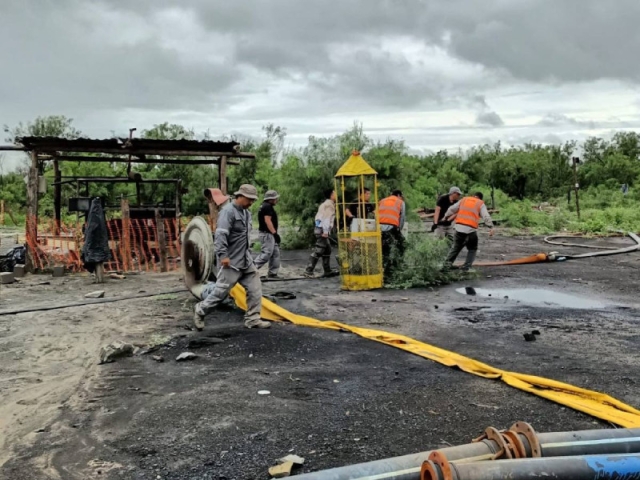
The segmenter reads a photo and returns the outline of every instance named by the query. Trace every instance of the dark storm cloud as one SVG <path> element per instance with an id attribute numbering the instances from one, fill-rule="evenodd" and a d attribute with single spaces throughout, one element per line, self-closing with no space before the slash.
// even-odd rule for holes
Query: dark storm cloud
<path id="1" fill-rule="evenodd" d="M 640 34 L 637 27 L 640 16 L 640 3 L 636 0 L 618 0 L 611 2 L 596 0 L 497 0 L 471 3 L 465 0 L 391 1 L 346 0 L 341 2 L 283 0 L 272 2 L 244 2 L 200 1 L 195 8 L 203 24 L 214 29 L 242 35 L 245 55 L 240 55 L 238 60 L 251 62 L 256 52 L 269 45 L 260 60 L 278 68 L 322 69 L 327 60 L 326 47 L 329 42 L 354 42 L 366 36 L 407 35 L 416 39 L 445 46 L 452 53 L 471 62 L 506 71 L 515 77 L 533 80 L 581 81 L 602 78 L 639 79 L 640 66 L 634 59 L 640 46 Z M 291 54 L 302 49 L 307 55 Z"/>
<path id="2" fill-rule="evenodd" d="M 0 60 L 3 65 L 12 65 L 4 73 L 0 82 L 0 95 L 3 100 L 2 110 L 19 109 L 25 111 L 43 113 L 78 109 L 84 107 L 95 109 L 124 107 L 133 108 L 195 108 L 210 94 L 222 91 L 235 81 L 233 69 L 223 63 L 189 62 L 175 52 L 160 45 L 157 35 L 152 33 L 130 42 L 126 41 L 109 43 L 104 40 L 117 39 L 123 26 L 117 22 L 121 18 L 94 18 L 90 20 L 78 14 L 89 4 L 72 1 L 43 2 L 25 2 L 28 8 L 18 8 L 18 2 L 3 7 L 0 43 L 14 47 L 0 49 Z M 127 26 L 134 31 L 146 22 L 143 17 Z M 96 24 L 106 32 L 104 37 L 95 37 Z"/>
<path id="3" fill-rule="evenodd" d="M 577 81 L 587 86 L 581 92 L 596 89 L 590 81 L 615 78 L 612 94 L 638 87 L 640 63 L 634 60 L 640 48 L 640 2 L 636 0 L 491 0 L 472 2 L 465 0 L 303 0 L 188 0 L 18 0 L 3 2 L 0 11 L 0 62 L 5 68 L 0 78 L 0 124 L 29 120 L 38 115 L 63 114 L 89 122 L 77 126 L 93 135 L 105 135 L 124 124 L 148 125 L 174 119 L 188 126 L 224 126 L 223 131 L 255 127 L 275 120 L 285 126 L 296 121 L 300 136 L 320 129 L 326 115 L 328 128 L 340 130 L 349 126 L 355 117 L 368 125 L 367 115 L 378 116 L 372 127 L 385 129 L 384 114 L 436 114 L 430 125 L 458 125 L 490 135 L 503 133 L 519 116 L 531 118 L 551 113 L 531 128 L 548 130 L 560 125 L 569 133 L 594 126 L 557 113 L 555 93 L 564 98 Z M 536 103 L 522 101 L 521 91 L 536 92 Z M 620 117 L 636 126 L 635 112 L 623 111 Z M 580 106 L 563 110 L 580 118 Z"/>
<path id="4" fill-rule="evenodd" d="M 477 115 L 476 120 L 476 124 L 483 126 L 497 127 L 504 125 L 504 121 L 502 119 L 497 113 L 492 111 L 487 111 L 489 112 L 484 112 Z"/>

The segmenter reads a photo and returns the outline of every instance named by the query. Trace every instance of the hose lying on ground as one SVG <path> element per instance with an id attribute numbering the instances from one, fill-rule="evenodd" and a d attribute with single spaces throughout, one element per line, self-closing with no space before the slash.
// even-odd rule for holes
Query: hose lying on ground
<path id="1" fill-rule="evenodd" d="M 640 250 L 640 238 L 634 233 L 627 234 L 636 244 L 629 246 L 616 249 L 609 249 L 608 247 L 602 251 L 571 255 L 563 255 L 556 252 L 546 253 L 540 253 L 533 255 L 512 260 L 490 262 L 492 261 L 480 262 L 475 262 L 473 266 L 501 266 L 527 264 L 562 261 L 596 257 L 603 256 L 608 256 L 629 253 Z M 547 241 L 547 239 L 560 238 L 564 236 L 554 236 L 545 238 L 548 243 L 566 246 L 577 246 L 586 247 L 586 245 L 553 243 L 553 240 Z M 601 247 L 591 247 L 594 248 L 603 248 Z"/>
<path id="2" fill-rule="evenodd" d="M 604 246 L 600 246 L 584 244 L 568 242 L 556 241 L 556 239 L 562 239 L 564 238 L 569 239 L 584 238 L 583 236 L 577 235 L 552 235 L 544 238 L 543 241 L 546 243 L 553 245 L 569 247 L 586 248 L 593 249 L 608 250 L 612 247 Z M 625 236 L 623 235 L 611 235 L 616 237 Z"/>
<path id="3" fill-rule="evenodd" d="M 72 302 L 64 304 L 37 306 L 2 310 L 0 310 L 0 316 L 34 312 L 54 310 L 75 307 L 116 302 L 135 299 L 151 297 L 183 292 L 190 291 L 185 287 L 178 288 L 154 293 L 144 293 L 119 297 L 105 298 Z"/>
<path id="4" fill-rule="evenodd" d="M 354 326 L 345 323 L 328 320 L 323 321 L 293 313 L 263 298 L 261 317 L 273 321 L 287 321 L 296 325 L 350 332 L 367 339 L 385 344 L 437 362 L 448 367 L 456 367 L 468 373 L 489 379 L 498 379 L 510 386 L 601 419 L 627 428 L 640 427 L 640 411 L 608 395 L 547 378 L 499 369 L 471 358 L 395 333 Z M 240 309 L 246 310 L 247 306 L 245 290 L 237 284 L 230 293 Z"/>

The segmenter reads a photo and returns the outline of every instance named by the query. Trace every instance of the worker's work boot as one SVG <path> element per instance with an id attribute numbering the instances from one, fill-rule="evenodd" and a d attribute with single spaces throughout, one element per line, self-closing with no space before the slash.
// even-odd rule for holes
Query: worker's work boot
<path id="1" fill-rule="evenodd" d="M 308 275 L 312 276 L 318 261 L 318 258 L 315 254 L 315 253 L 311 255 L 310 260 L 306 268 L 305 272 L 305 276 L 309 276 Z"/>
<path id="2" fill-rule="evenodd" d="M 204 317 L 196 312 L 194 312 L 194 324 L 195 328 L 199 331 L 203 330 L 205 326 Z"/>
<path id="3" fill-rule="evenodd" d="M 325 270 L 323 273 L 322 278 L 328 278 L 338 276 L 339 272 L 337 270 L 333 270 L 329 269 L 330 270 Z"/>
<path id="4" fill-rule="evenodd" d="M 258 319 L 254 320 L 246 320 L 245 323 L 245 327 L 247 328 L 251 328 L 266 329 L 270 328 L 271 324 L 270 322 L 265 321 Z"/>
<path id="5" fill-rule="evenodd" d="M 467 252 L 467 253 L 465 261 L 462 267 L 462 271 L 468 272 L 471 268 L 475 260 L 476 256 L 477 250 L 471 250 Z"/>

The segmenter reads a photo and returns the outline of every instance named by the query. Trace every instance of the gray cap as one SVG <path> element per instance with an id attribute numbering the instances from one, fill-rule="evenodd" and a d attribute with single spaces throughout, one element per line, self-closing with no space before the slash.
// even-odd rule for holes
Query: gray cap
<path id="1" fill-rule="evenodd" d="M 257 189 L 253 185 L 247 184 L 242 184 L 239 189 L 234 195 L 237 196 L 241 196 L 245 197 L 249 199 L 255 200 L 258 198 L 258 194 Z"/>
<path id="2" fill-rule="evenodd" d="M 454 186 L 452 187 L 451 187 L 449 191 L 449 195 L 456 194 L 462 195 L 462 192 L 458 187 Z"/>
<path id="3" fill-rule="evenodd" d="M 275 200 L 279 198 L 279 194 L 274 190 L 269 190 L 265 193 L 264 200 L 266 201 L 271 200 Z"/>

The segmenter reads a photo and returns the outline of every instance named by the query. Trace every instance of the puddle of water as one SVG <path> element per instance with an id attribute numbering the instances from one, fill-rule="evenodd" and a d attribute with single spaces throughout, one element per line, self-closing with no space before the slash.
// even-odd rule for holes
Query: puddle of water
<path id="1" fill-rule="evenodd" d="M 512 301 L 517 301 L 528 304 L 550 306 L 577 309 L 598 309 L 607 308 L 606 304 L 597 300 L 572 295 L 549 290 L 528 288 L 518 289 L 487 289 L 467 287 L 456 289 L 458 293 L 480 297 L 500 299 Z"/>

